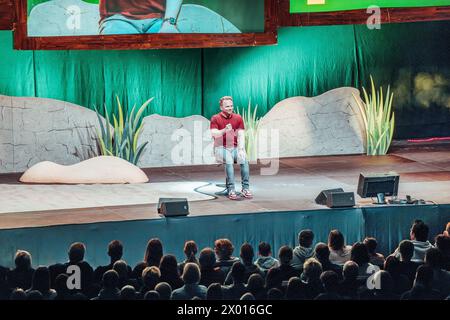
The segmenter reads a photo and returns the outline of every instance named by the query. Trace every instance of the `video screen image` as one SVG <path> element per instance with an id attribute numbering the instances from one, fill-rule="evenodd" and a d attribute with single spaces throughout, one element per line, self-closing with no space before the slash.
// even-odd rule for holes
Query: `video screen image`
<path id="1" fill-rule="evenodd" d="M 209 34 L 242 33 L 264 33 L 264 0 L 192 0 L 188 1 L 178 0 L 28 0 L 27 5 L 28 10 L 27 29 L 28 36 L 33 37 L 100 35 L 147 34 L 167 33 L 180 34 L 205 33 Z"/>

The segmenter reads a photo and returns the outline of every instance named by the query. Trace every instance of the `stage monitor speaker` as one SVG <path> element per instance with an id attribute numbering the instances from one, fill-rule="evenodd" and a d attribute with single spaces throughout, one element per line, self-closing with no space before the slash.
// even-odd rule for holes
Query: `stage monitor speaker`
<path id="1" fill-rule="evenodd" d="M 355 196 L 354 192 L 332 192 L 327 195 L 326 203 L 327 207 L 332 208 L 352 207 L 355 206 Z"/>
<path id="2" fill-rule="evenodd" d="M 322 205 L 326 205 L 327 203 L 327 198 L 329 193 L 334 192 L 343 192 L 345 191 L 341 188 L 336 188 L 338 189 L 330 189 L 321 191 L 321 193 L 316 197 L 315 202 L 318 204 Z"/>
<path id="3" fill-rule="evenodd" d="M 187 198 L 159 198 L 158 207 L 158 213 L 166 217 L 179 216 L 187 216 L 189 213 L 189 208 Z"/>

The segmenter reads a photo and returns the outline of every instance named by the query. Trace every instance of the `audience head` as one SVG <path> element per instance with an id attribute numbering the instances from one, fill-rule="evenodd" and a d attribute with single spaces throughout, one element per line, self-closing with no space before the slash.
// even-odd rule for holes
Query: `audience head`
<path id="1" fill-rule="evenodd" d="M 270 288 L 267 294 L 267 300 L 282 300 L 283 298 L 283 293 L 280 289 L 276 288 Z"/>
<path id="2" fill-rule="evenodd" d="M 333 271 L 325 271 L 320 275 L 320 279 L 324 287 L 327 292 L 337 292 L 339 284 L 339 277 L 337 273 Z"/>
<path id="3" fill-rule="evenodd" d="M 123 247 L 122 243 L 118 240 L 112 240 L 108 245 L 108 254 L 111 258 L 112 261 L 116 261 L 121 259 L 123 254 Z"/>
<path id="4" fill-rule="evenodd" d="M 29 252 L 22 250 L 18 250 L 15 255 L 14 259 L 15 265 L 17 269 L 23 271 L 31 269 L 32 265 L 32 260 L 31 255 Z"/>
<path id="5" fill-rule="evenodd" d="M 416 273 L 415 282 L 414 280 L 414 285 L 421 285 L 428 289 L 430 289 L 432 285 L 434 274 L 433 268 L 428 265 L 425 264 L 418 267 Z"/>
<path id="6" fill-rule="evenodd" d="M 214 251 L 210 248 L 204 248 L 200 253 L 199 258 L 199 262 L 201 270 L 208 270 L 213 269 L 216 263 L 216 257 Z"/>
<path id="7" fill-rule="evenodd" d="M 301 247 L 303 247 L 308 248 L 312 246 L 314 238 L 314 234 L 312 231 L 312 230 L 307 229 L 299 232 L 298 237 L 298 242 Z"/>
<path id="8" fill-rule="evenodd" d="M 400 260 L 394 256 L 391 255 L 386 258 L 384 265 L 384 270 L 388 271 L 393 278 L 397 278 L 401 273 L 401 267 Z"/>
<path id="9" fill-rule="evenodd" d="M 245 243 L 241 246 L 240 251 L 240 256 L 244 264 L 252 264 L 254 256 L 254 251 L 252 246 L 248 243 Z"/>
<path id="10" fill-rule="evenodd" d="M 328 246 L 330 249 L 331 250 L 337 251 L 342 250 L 345 246 L 345 242 L 343 234 L 338 230 L 336 229 L 331 231 L 330 232 L 328 238 Z"/>
<path id="11" fill-rule="evenodd" d="M 450 256 L 450 237 L 446 237 L 446 236 L 442 234 L 435 236 L 435 245 L 441 252 L 444 256 Z"/>
<path id="12" fill-rule="evenodd" d="M 233 264 L 230 271 L 231 275 L 232 278 L 234 283 L 244 283 L 246 279 L 246 269 L 244 265 L 239 261 L 238 261 L 234 263 Z"/>
<path id="13" fill-rule="evenodd" d="M 20 288 L 17 288 L 13 290 L 10 295 L 10 300 L 26 300 L 27 298 L 27 296 L 24 290 Z"/>
<path id="14" fill-rule="evenodd" d="M 264 290 L 265 281 L 263 277 L 259 274 L 257 273 L 253 273 L 255 274 L 251 274 L 248 280 L 247 284 L 247 288 L 250 292 L 254 294 L 259 291 L 262 290 Z"/>
<path id="15" fill-rule="evenodd" d="M 50 275 L 49 270 L 47 267 L 43 266 L 39 266 L 35 271 L 32 278 L 32 284 L 31 289 L 33 290 L 37 290 L 43 294 L 49 291 L 50 287 Z"/>
<path id="16" fill-rule="evenodd" d="M 250 301 L 255 300 L 255 298 L 253 294 L 248 292 L 246 293 L 243 295 L 241 295 L 243 296 L 239 299 L 243 301 L 250 300 Z"/>
<path id="17" fill-rule="evenodd" d="M 123 260 L 117 260 L 113 265 L 113 270 L 117 272 L 119 276 L 120 279 L 128 279 L 128 267 L 127 263 Z"/>
<path id="18" fill-rule="evenodd" d="M 429 232 L 429 227 L 421 220 L 415 220 L 411 228 L 410 234 L 411 240 L 414 240 L 423 242 L 427 241 Z"/>
<path id="19" fill-rule="evenodd" d="M 118 273 L 114 270 L 108 270 L 103 274 L 102 281 L 103 287 L 106 289 L 113 289 L 118 287 L 119 283 L 119 277 Z"/>
<path id="20" fill-rule="evenodd" d="M 69 277 L 66 273 L 62 273 L 58 275 L 55 280 L 55 289 L 59 295 L 67 293 L 69 290 L 67 287 L 67 281 Z"/>
<path id="21" fill-rule="evenodd" d="M 425 255 L 425 259 L 424 262 L 432 268 L 439 268 L 441 267 L 442 255 L 440 250 L 436 248 L 431 248 L 429 249 L 428 249 Z"/>
<path id="22" fill-rule="evenodd" d="M 351 260 L 357 263 L 360 267 L 370 261 L 369 253 L 367 248 L 363 243 L 359 242 L 357 242 L 352 246 L 351 253 Z"/>
<path id="23" fill-rule="evenodd" d="M 187 259 L 187 261 L 191 262 L 195 262 L 196 260 L 196 258 L 195 258 L 198 251 L 198 248 L 196 242 L 192 240 L 188 241 L 186 241 L 184 247 L 184 253 Z"/>
<path id="24" fill-rule="evenodd" d="M 167 274 L 172 275 L 179 276 L 178 272 L 178 264 L 175 256 L 170 254 L 163 256 L 160 263 L 160 272 L 163 274 Z"/>
<path id="25" fill-rule="evenodd" d="M 296 300 L 304 298 L 302 292 L 302 282 L 300 278 L 296 277 L 291 277 L 288 282 L 288 284 L 286 290 L 286 299 L 289 300 Z"/>
<path id="26" fill-rule="evenodd" d="M 27 293 L 27 300 L 43 300 L 43 295 L 40 291 L 36 290 L 32 290 Z"/>
<path id="27" fill-rule="evenodd" d="M 373 277 L 375 284 L 379 285 L 378 289 L 377 287 L 374 288 L 385 292 L 392 292 L 394 288 L 394 283 L 392 278 L 389 272 L 384 270 L 380 270 L 375 273 Z"/>
<path id="28" fill-rule="evenodd" d="M 206 300 L 221 300 L 223 299 L 223 295 L 222 286 L 218 283 L 213 283 L 208 287 L 206 295 Z"/>
<path id="29" fill-rule="evenodd" d="M 399 249 L 401 260 L 402 261 L 409 262 L 412 258 L 414 254 L 414 244 L 409 240 L 402 240 L 399 245 Z"/>
<path id="30" fill-rule="evenodd" d="M 161 258 L 162 258 L 163 254 L 163 249 L 162 242 L 157 238 L 153 238 L 148 241 L 145 254 L 144 256 L 144 260 L 147 264 L 149 266 L 159 266 Z"/>
<path id="31" fill-rule="evenodd" d="M 186 263 L 184 267 L 182 278 L 184 282 L 186 285 L 193 284 L 197 284 L 199 283 L 201 274 L 198 265 L 194 263 Z"/>
<path id="32" fill-rule="evenodd" d="M 161 301 L 162 300 L 170 300 L 172 292 L 172 288 L 169 283 L 165 282 L 161 282 L 156 285 L 155 290 L 156 291 L 159 293 Z"/>
<path id="33" fill-rule="evenodd" d="M 161 275 L 160 271 L 158 267 L 153 266 L 151 267 L 147 267 L 143 270 L 142 275 L 142 280 L 144 284 L 144 286 L 148 289 L 153 290 L 159 281 Z"/>
<path id="34" fill-rule="evenodd" d="M 144 300 L 152 300 L 157 301 L 155 300 L 160 300 L 160 296 L 158 292 L 154 290 L 149 290 L 151 291 L 146 292 L 144 296 Z"/>
<path id="35" fill-rule="evenodd" d="M 265 257 L 270 256 L 271 254 L 271 247 L 269 243 L 265 242 L 260 242 L 258 246 L 258 252 L 260 256 Z"/>
<path id="36" fill-rule="evenodd" d="M 232 242 L 228 239 L 219 239 L 215 241 L 215 244 L 214 249 L 217 256 L 218 260 L 229 260 L 234 250 L 234 248 Z"/>
<path id="37" fill-rule="evenodd" d="M 282 246 L 279 250 L 278 255 L 280 262 L 283 265 L 288 265 L 290 264 L 293 257 L 293 249 L 288 246 Z"/>
<path id="38" fill-rule="evenodd" d="M 376 239 L 372 237 L 366 237 L 363 242 L 367 249 L 369 254 L 371 255 L 375 255 L 376 253 L 376 249 L 378 245 L 378 243 Z"/>
<path id="39" fill-rule="evenodd" d="M 319 279 L 322 272 L 322 266 L 320 262 L 316 259 L 314 258 L 310 258 L 305 261 L 305 262 L 303 266 L 303 273 L 306 278 L 308 282 Z"/>
<path id="40" fill-rule="evenodd" d="M 353 261 L 350 260 L 345 263 L 343 267 L 343 278 L 347 280 L 353 281 L 357 279 L 359 272 L 359 267 L 357 263 Z"/>
<path id="41" fill-rule="evenodd" d="M 134 287 L 130 285 L 126 285 L 121 289 L 120 294 L 120 299 L 123 300 L 135 300 L 136 298 L 136 291 Z"/>
<path id="42" fill-rule="evenodd" d="M 80 242 L 76 242 L 72 244 L 71 243 L 68 254 L 70 263 L 73 264 L 79 263 L 79 262 L 83 261 L 86 250 L 86 246 L 82 243 Z"/>
<path id="43" fill-rule="evenodd" d="M 328 247 L 327 244 L 320 242 L 315 247 L 315 258 L 319 260 L 319 261 L 323 261 L 325 262 L 329 261 L 330 252 Z"/>
<path id="44" fill-rule="evenodd" d="M 80 292 L 77 292 L 75 293 L 70 296 L 69 295 L 69 300 L 74 300 L 83 301 L 88 300 L 88 297 L 84 295 L 84 294 Z"/>

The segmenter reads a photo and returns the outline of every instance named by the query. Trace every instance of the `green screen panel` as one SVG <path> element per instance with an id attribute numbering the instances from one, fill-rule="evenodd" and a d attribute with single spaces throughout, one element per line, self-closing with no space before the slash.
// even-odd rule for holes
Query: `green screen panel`
<path id="1" fill-rule="evenodd" d="M 383 8 L 398 8 L 417 7 L 440 6 L 450 6 L 450 0 L 290 0 L 290 13 L 306 13 L 321 12 L 340 11 L 349 10 L 366 9 L 371 6 L 377 6 Z"/>

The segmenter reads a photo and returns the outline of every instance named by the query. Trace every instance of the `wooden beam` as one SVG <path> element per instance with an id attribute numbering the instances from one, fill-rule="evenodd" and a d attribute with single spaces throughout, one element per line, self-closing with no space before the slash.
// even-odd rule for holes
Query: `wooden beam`
<path id="1" fill-rule="evenodd" d="M 0 30 L 12 30 L 13 28 L 14 16 L 15 18 L 14 11 L 14 7 L 13 0 L 0 0 Z"/>
<path id="2" fill-rule="evenodd" d="M 366 12 L 366 10 L 355 10 L 328 12 L 309 13 L 299 14 L 298 13 L 292 14 L 289 12 L 290 0 L 278 0 L 278 27 L 293 26 L 308 26 L 331 25 L 356 24 L 366 24 L 367 21 L 371 14 Z M 427 7 L 405 8 L 381 8 L 381 23 L 393 23 L 410 22 L 429 21 L 450 20 L 450 6 L 445 7 Z"/>

